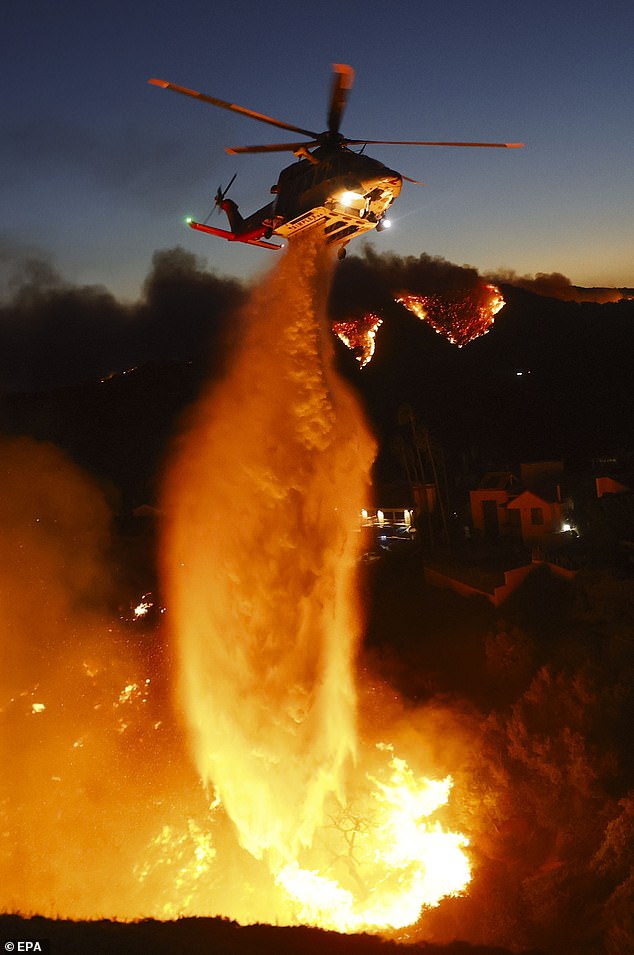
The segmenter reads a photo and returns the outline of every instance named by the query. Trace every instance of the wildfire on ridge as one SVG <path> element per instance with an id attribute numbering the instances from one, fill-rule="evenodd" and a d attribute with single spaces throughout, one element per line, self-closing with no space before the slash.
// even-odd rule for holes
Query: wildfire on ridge
<path id="1" fill-rule="evenodd" d="M 504 307 L 505 301 L 498 286 L 485 284 L 466 291 L 458 291 L 451 293 L 424 295 L 402 294 L 395 299 L 420 319 L 431 325 L 437 333 L 444 335 L 451 343 L 460 347 L 490 331 L 496 314 Z"/>
<path id="2" fill-rule="evenodd" d="M 371 361 L 375 351 L 376 343 L 376 332 L 384 321 L 374 313 L 369 313 L 358 319 L 333 323 L 332 330 L 348 348 L 356 352 L 356 359 L 362 368 Z"/>
<path id="3" fill-rule="evenodd" d="M 439 294 L 419 295 L 404 293 L 394 299 L 419 319 L 428 323 L 438 333 L 443 335 L 459 348 L 490 331 L 496 314 L 504 307 L 505 301 L 498 286 L 490 284 L 484 284 L 472 289 Z M 333 323 L 332 330 L 348 348 L 354 351 L 362 369 L 372 360 L 376 346 L 376 334 L 384 319 L 371 311 L 359 318 Z"/>

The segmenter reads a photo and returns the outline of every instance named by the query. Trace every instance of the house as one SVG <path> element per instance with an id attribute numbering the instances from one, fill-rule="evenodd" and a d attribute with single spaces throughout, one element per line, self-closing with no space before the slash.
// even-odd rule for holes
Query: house
<path id="1" fill-rule="evenodd" d="M 509 531 L 509 521 L 507 509 L 508 503 L 522 490 L 522 486 L 518 478 L 510 472 L 487 472 L 482 479 L 477 489 L 470 491 L 470 505 L 473 528 L 492 540 Z"/>
<path id="2" fill-rule="evenodd" d="M 563 529 L 564 522 L 562 518 L 562 501 L 558 500 L 556 492 L 539 494 L 529 490 L 524 490 L 506 505 L 509 516 L 509 526 L 519 530 L 522 540 L 528 544 L 543 542 L 555 534 L 559 534 Z"/>
<path id="3" fill-rule="evenodd" d="M 600 498 L 607 494 L 620 494 L 631 493 L 631 488 L 620 481 L 609 476 L 595 477 L 596 496 Z"/>
<path id="4" fill-rule="evenodd" d="M 563 464 L 560 460 L 522 464 L 519 478 L 511 472 L 489 472 L 485 474 L 478 487 L 470 492 L 471 517 L 474 530 L 491 539 L 506 537 L 521 539 L 525 544 L 546 543 L 556 535 L 571 529 L 569 514 L 572 510 L 572 501 L 564 496 L 562 490 Z"/>

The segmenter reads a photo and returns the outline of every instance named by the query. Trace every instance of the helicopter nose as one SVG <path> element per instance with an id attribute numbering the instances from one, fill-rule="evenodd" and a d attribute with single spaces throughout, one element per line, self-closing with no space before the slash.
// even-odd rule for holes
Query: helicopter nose
<path id="1" fill-rule="evenodd" d="M 399 194 L 402 187 L 402 177 L 397 173 L 389 171 L 388 175 L 383 175 L 377 178 L 370 184 L 368 184 L 368 191 L 373 197 L 394 200 Z"/>
<path id="2" fill-rule="evenodd" d="M 390 170 L 388 176 L 383 181 L 384 185 L 390 189 L 394 195 L 398 195 L 402 187 L 403 180 L 399 173 Z"/>

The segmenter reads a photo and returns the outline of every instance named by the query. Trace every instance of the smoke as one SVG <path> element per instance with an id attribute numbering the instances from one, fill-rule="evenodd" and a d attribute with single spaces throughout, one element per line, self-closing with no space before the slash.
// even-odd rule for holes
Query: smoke
<path id="1" fill-rule="evenodd" d="M 105 610 L 114 594 L 106 557 L 110 536 L 110 512 L 102 491 L 57 448 L 23 439 L 0 440 L 0 658 L 0 745 L 2 749 L 0 873 L 3 909 L 37 910 L 53 914 L 76 903 L 81 876 L 77 857 L 90 858 L 92 845 L 111 827 L 105 820 L 105 807 L 113 800 L 117 761 L 117 734 L 107 735 L 114 714 L 108 697 L 116 696 L 138 663 L 133 652 L 117 639 Z M 103 673 L 100 690 L 95 691 L 96 674 Z"/>
<path id="2" fill-rule="evenodd" d="M 218 370 L 235 343 L 236 330 L 231 317 L 248 292 L 240 281 L 216 275 L 197 256 L 178 247 L 155 252 L 139 301 L 131 304 L 121 302 L 103 286 L 76 286 L 63 278 L 48 257 L 36 249 L 4 242 L 0 244 L 0 391 L 37 391 L 102 377 L 150 362 L 195 360 L 207 369 Z M 371 312 L 386 315 L 398 294 L 448 296 L 456 293 L 467 294 L 491 281 L 506 283 L 561 300 L 607 302 L 627 297 L 628 289 L 581 289 L 560 273 L 521 276 L 509 271 L 482 277 L 474 267 L 456 265 L 440 257 L 425 255 L 403 257 L 365 247 L 361 254 L 348 256 L 334 272 L 328 307 L 332 322 L 350 321 Z"/>
<path id="3" fill-rule="evenodd" d="M 196 867 L 187 887 L 190 897 L 205 869 L 204 840 L 194 846 L 195 816 L 209 818 L 208 805 L 186 758 L 169 703 L 164 641 L 156 632 L 148 645 L 119 618 L 116 607 L 120 599 L 112 557 L 111 510 L 103 490 L 59 449 L 24 438 L 0 440 L 0 760 L 0 910 L 89 919 L 106 913 L 128 919 L 147 913 L 174 915 L 187 905 L 175 886 L 188 864 Z M 155 861 L 163 879 L 145 879 L 143 866 Z M 169 832 L 169 852 L 159 841 Z"/>
<path id="4" fill-rule="evenodd" d="M 99 378 L 151 361 L 184 360 L 196 359 L 207 364 L 221 360 L 229 345 L 231 334 L 229 315 L 242 299 L 244 292 L 239 282 L 210 273 L 197 257 L 178 247 L 156 252 L 139 302 L 127 306 L 101 286 L 75 286 L 63 280 L 50 261 L 28 250 L 20 250 L 16 255 L 6 248 L 3 257 L 3 301 L 0 305 L 0 388 L 4 391 L 41 390 L 80 381 Z"/>
<path id="5" fill-rule="evenodd" d="M 391 306 L 394 298 L 401 294 L 432 296 L 450 296 L 457 292 L 467 293 L 491 282 L 497 285 L 503 283 L 528 290 L 538 295 L 566 301 L 603 303 L 619 301 L 627 296 L 627 290 L 608 288 L 584 288 L 573 285 L 571 279 L 559 272 L 519 275 L 511 269 L 481 274 L 472 266 L 454 264 L 440 257 L 422 253 L 418 256 L 402 257 L 391 252 L 379 253 L 366 245 L 361 255 L 346 258 L 336 273 L 330 303 L 333 315 L 339 320 L 359 317 L 369 312 L 383 312 Z"/>
<path id="6" fill-rule="evenodd" d="M 41 445 L 26 438 L 10 439 L 0 438 L 0 564 L 2 568 L 2 587 L 0 591 L 0 617 L 11 626 L 3 631 L 3 665 L 0 677 L 5 695 L 26 683 L 37 683 L 43 676 L 45 667 L 55 660 L 56 652 L 69 640 L 68 623 L 100 606 L 108 595 L 108 574 L 104 572 L 104 557 L 109 538 L 109 509 L 100 490 L 80 473 L 66 456 L 52 445 Z"/>
<path id="7" fill-rule="evenodd" d="M 330 309 L 335 318 L 357 317 L 368 312 L 379 312 L 393 305 L 394 298 L 402 292 L 417 295 L 442 294 L 473 289 L 485 283 L 475 268 L 467 266 L 458 266 L 440 257 L 435 257 L 422 253 L 418 256 L 401 257 L 393 253 L 377 253 L 366 245 L 361 256 L 347 257 L 341 264 L 335 276 L 330 302 Z"/>
<path id="8" fill-rule="evenodd" d="M 553 298 L 563 301 L 584 302 L 592 302 L 600 304 L 620 301 L 627 296 L 622 290 L 614 288 L 585 288 L 573 285 L 571 279 L 559 272 L 545 273 L 537 273 L 533 276 L 529 275 L 522 276 L 511 270 L 506 270 L 490 274 L 490 279 L 498 283 L 506 283 L 541 296 Z"/>

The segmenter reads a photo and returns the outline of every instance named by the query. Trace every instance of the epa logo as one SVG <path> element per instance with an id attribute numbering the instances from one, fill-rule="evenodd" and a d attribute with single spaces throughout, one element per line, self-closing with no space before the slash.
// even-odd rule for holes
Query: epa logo
<path id="1" fill-rule="evenodd" d="M 30 941 L 21 940 L 16 942 L 8 941 L 3 945 L 6 952 L 38 952 L 42 953 L 44 950 L 42 942 L 37 940 Z"/>

